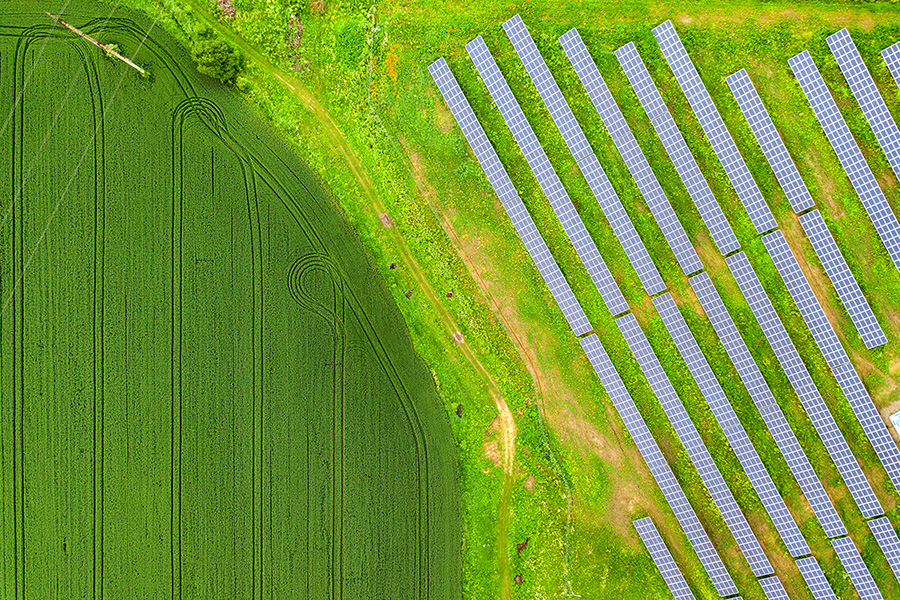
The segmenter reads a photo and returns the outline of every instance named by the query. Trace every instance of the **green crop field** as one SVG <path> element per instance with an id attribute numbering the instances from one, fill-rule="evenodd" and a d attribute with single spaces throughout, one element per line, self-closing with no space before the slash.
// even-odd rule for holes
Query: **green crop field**
<path id="1" fill-rule="evenodd" d="M 359 239 L 314 174 L 247 102 L 197 71 L 189 54 L 150 17 L 133 11 L 79 1 L 68 3 L 61 17 L 102 42 L 113 43 L 148 71 L 148 79 L 56 24 L 41 12 L 60 8 L 29 1 L 0 4 L 0 163 L 4 172 L 0 235 L 0 593 L 3 599 L 250 598 L 451 598 L 461 596 L 461 526 L 457 455 L 433 377 L 413 350 L 406 325 Z"/>

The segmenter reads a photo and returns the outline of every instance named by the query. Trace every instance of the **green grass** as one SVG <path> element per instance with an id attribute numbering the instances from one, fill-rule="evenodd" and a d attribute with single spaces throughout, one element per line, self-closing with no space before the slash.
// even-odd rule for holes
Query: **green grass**
<path id="1" fill-rule="evenodd" d="M 900 95 L 876 52 L 900 39 L 897 12 L 888 4 L 726 2 L 725 3 L 548 2 L 446 4 L 432 0 L 376 3 L 372 103 L 381 120 L 367 106 L 368 67 L 359 32 L 367 26 L 373 5 L 362 0 L 326 3 L 324 13 L 286 2 L 236 1 L 237 20 L 214 22 L 210 3 L 192 0 L 193 15 L 173 8 L 176 20 L 162 20 L 187 43 L 197 21 L 212 22 L 226 35 L 242 36 L 245 47 L 262 54 L 238 85 L 297 146 L 332 191 L 380 266 L 409 247 L 435 290 L 455 290 L 444 303 L 517 416 L 517 487 L 510 504 L 512 539 L 531 537 L 529 549 L 519 557 L 508 545 L 508 560 L 525 581 L 512 597 L 560 597 L 565 576 L 560 550 L 564 532 L 565 489 L 540 438 L 535 406 L 524 398 L 539 398 L 552 432 L 551 444 L 573 486 L 568 578 L 573 590 L 589 598 L 641 598 L 662 593 L 663 584 L 634 533 L 629 521 L 650 514 L 654 518 L 699 597 L 714 598 L 714 591 L 479 170 L 425 68 L 440 55 L 445 57 L 746 598 L 763 597 L 462 47 L 482 34 L 745 512 L 758 512 L 759 505 L 499 24 L 519 11 L 523 17 L 722 384 L 834 587 L 843 597 L 854 597 L 841 568 L 686 282 L 556 39 L 577 26 L 801 442 L 888 598 L 900 592 L 611 52 L 628 41 L 635 42 L 800 352 L 895 523 L 897 497 L 758 240 L 649 30 L 671 17 L 780 224 L 810 273 L 821 278 L 820 266 L 729 92 L 723 77 L 746 66 L 891 341 L 900 334 L 896 318 L 900 280 L 795 81 L 786 58 L 808 47 L 895 206 L 898 188 L 823 39 L 838 28 L 848 26 L 892 110 L 900 105 Z M 469 598 L 498 597 L 497 512 L 502 494 L 501 474 L 483 455 L 484 432 L 496 413 L 482 383 L 463 359 L 426 301 L 402 296 L 418 281 L 403 270 L 383 272 L 409 325 L 415 346 L 434 372 L 444 404 L 451 411 L 457 402 L 466 404 L 463 419 L 450 418 L 458 446 L 464 499 L 464 588 Z M 284 76 L 292 60 L 286 42 L 288 16 L 296 12 L 305 26 L 301 53 L 304 67 L 292 77 L 331 113 L 372 179 L 403 243 L 380 226 L 369 195 L 348 174 L 342 154 L 308 109 L 271 74 Z M 867 352 L 828 285 L 816 288 L 879 407 L 896 400 L 896 343 Z M 753 524 L 793 597 L 809 598 L 769 520 L 754 517 Z M 528 473 L 537 477 L 533 493 L 518 488 Z"/>
<path id="2" fill-rule="evenodd" d="M 36 2 L 0 6 L 0 92 L 5 100 L 0 158 L 8 176 L 0 237 L 0 517 L 0 595 L 4 598 L 443 598 L 460 596 L 462 567 L 459 469 L 450 427 L 432 376 L 415 352 L 399 311 L 359 239 L 327 192 L 298 156 L 244 100 L 195 71 L 185 50 L 145 15 L 120 8 L 108 22 L 109 6 L 76 2 L 61 16 L 102 41 L 115 43 L 152 74 L 149 80 L 51 23 Z"/>

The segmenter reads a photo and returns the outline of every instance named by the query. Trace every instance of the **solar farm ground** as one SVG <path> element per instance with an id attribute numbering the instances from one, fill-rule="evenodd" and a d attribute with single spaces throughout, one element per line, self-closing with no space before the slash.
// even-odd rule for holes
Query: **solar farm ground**
<path id="1" fill-rule="evenodd" d="M 898 184 L 824 40 L 847 26 L 895 117 L 900 113 L 900 93 L 878 54 L 900 38 L 900 15 L 890 4 L 728 2 L 718 3 L 388 1 L 293 2 L 238 1 L 235 21 L 216 20 L 211 3 L 190 0 L 191 11 L 169 7 L 162 23 L 189 42 L 191 31 L 207 24 L 231 37 L 247 51 L 252 67 L 237 85 L 291 138 L 334 193 L 381 267 L 448 410 L 463 404 L 462 417 L 450 416 L 458 440 L 465 528 L 463 586 L 468 598 L 559 597 L 570 589 L 586 598 L 666 597 L 662 581 L 630 522 L 651 515 L 699 598 L 716 596 L 603 390 L 479 169 L 425 67 L 444 55 L 745 598 L 763 598 L 470 60 L 464 44 L 481 34 L 792 598 L 811 598 L 728 447 L 500 25 L 519 12 L 830 582 L 844 599 L 855 597 L 838 559 L 807 506 L 558 42 L 558 36 L 577 26 L 739 329 L 886 597 L 900 597 L 900 589 L 720 256 L 612 52 L 632 40 L 895 527 L 899 523 L 898 499 L 805 326 L 661 54 L 650 29 L 671 18 L 788 241 L 883 415 L 895 411 L 900 400 L 900 280 L 786 61 L 806 48 L 813 56 L 895 212 L 900 208 Z M 745 67 L 756 85 L 890 343 L 867 350 L 828 280 L 726 84 L 725 77 Z M 302 44 L 293 48 L 290 14 L 303 21 Z M 542 430 L 536 399 L 547 415 L 550 454 Z M 163 3 L 134 1 L 158 10 Z"/>
<path id="2" fill-rule="evenodd" d="M 198 74 L 185 50 L 144 14 L 85 2 L 67 3 L 62 17 L 103 41 L 115 43 L 150 72 L 149 80 L 56 25 L 42 13 L 47 3 L 19 2 L 0 5 L 0 159 L 5 175 L 0 230 L 0 596 L 7 599 L 140 598 L 447 598 L 461 595 L 460 511 L 456 452 L 432 377 L 411 345 L 403 319 L 355 233 L 311 171 L 251 106 L 220 84 Z"/>

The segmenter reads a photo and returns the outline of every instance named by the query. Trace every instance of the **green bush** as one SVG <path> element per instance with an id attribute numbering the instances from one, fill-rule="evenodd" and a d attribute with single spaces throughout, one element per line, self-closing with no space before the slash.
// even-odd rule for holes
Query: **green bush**
<path id="1" fill-rule="evenodd" d="M 229 83 L 233 82 L 245 65 L 245 57 L 240 51 L 225 40 L 217 39 L 205 39 L 196 44 L 192 50 L 193 59 L 197 62 L 197 67 L 199 72 L 224 82 Z"/>

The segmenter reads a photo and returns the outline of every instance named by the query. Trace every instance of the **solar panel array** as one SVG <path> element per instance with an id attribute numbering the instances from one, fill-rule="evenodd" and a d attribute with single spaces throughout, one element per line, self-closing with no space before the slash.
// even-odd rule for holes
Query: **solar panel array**
<path id="1" fill-rule="evenodd" d="M 900 539 L 887 517 L 880 517 L 880 518 L 869 521 L 868 524 L 878 544 L 882 550 L 895 576 L 900 580 Z"/>
<path id="2" fill-rule="evenodd" d="M 741 69 L 727 78 L 726 81 L 764 154 L 786 195 L 794 211 L 798 213 L 813 207 L 814 202 L 795 165 L 745 69 Z"/>
<path id="3" fill-rule="evenodd" d="M 900 41 L 882 51 L 881 54 L 887 65 L 896 83 L 900 86 Z"/>
<path id="4" fill-rule="evenodd" d="M 648 294 L 653 295 L 663 291 L 666 286 L 656 267 L 602 167 L 594 154 L 572 112 L 519 15 L 515 16 L 503 24 L 503 28 L 532 80 L 577 163 L 640 279 Z"/>
<path id="5" fill-rule="evenodd" d="M 872 444 L 888 475 L 896 489 L 900 489 L 900 452 L 881 416 L 852 364 L 848 363 L 832 370 L 842 390 L 869 440 Z"/>
<path id="6" fill-rule="evenodd" d="M 895 174 L 900 178 L 900 132 L 858 51 L 850 35 L 845 28 L 829 36 L 826 40 L 853 93 L 885 154 Z"/>
<path id="7" fill-rule="evenodd" d="M 830 541 L 839 559 L 849 575 L 850 579 L 860 596 L 861 600 L 884 600 L 868 568 L 864 562 L 852 539 L 848 537 L 844 537 Z"/>
<path id="8" fill-rule="evenodd" d="M 551 205 L 611 313 L 615 315 L 628 311 L 628 306 L 609 270 L 583 223 L 514 96 L 480 35 L 467 44 L 466 48 L 484 82 Z"/>
<path id="9" fill-rule="evenodd" d="M 828 537 L 846 535 L 846 528 L 817 476 L 751 354 L 708 275 L 703 273 L 690 279 L 690 283 L 724 347 L 728 355 L 736 367 L 739 377 L 749 392 L 767 427 Z M 810 552 L 804 541 L 803 547 L 794 548 L 788 547 L 793 557 L 804 556 Z"/>
<path id="10" fill-rule="evenodd" d="M 627 314 L 615 320 L 618 326 L 679 438 L 726 523 L 757 577 L 773 574 L 773 569 L 726 483 L 669 380 L 633 314 Z"/>
<path id="11" fill-rule="evenodd" d="M 663 455 L 607 354 L 594 333 L 580 340 L 581 345 L 626 427 L 671 508 L 719 594 L 724 597 L 735 595 L 739 592 L 712 544 Z"/>
<path id="12" fill-rule="evenodd" d="M 679 569 L 650 517 L 637 520 L 632 522 L 672 594 L 676 600 L 694 600 L 694 596 L 689 587 L 683 575 Z"/>
<path id="13" fill-rule="evenodd" d="M 730 180 L 749 215 L 757 232 L 761 234 L 778 226 L 746 164 L 694 66 L 671 22 L 667 20 L 652 30 L 667 61 Z"/>
<path id="14" fill-rule="evenodd" d="M 873 348 L 887 343 L 887 339 L 844 258 L 818 210 L 813 210 L 799 217 L 800 222 L 816 253 L 823 265 L 829 278 L 833 283 L 849 315 L 867 348 Z"/>
<path id="15" fill-rule="evenodd" d="M 790 600 L 790 599 L 780 580 L 776 576 L 772 576 L 758 580 L 763 589 L 768 600 Z"/>
<path id="16" fill-rule="evenodd" d="M 719 250 L 724 255 L 739 249 L 739 244 L 726 218 L 701 172 L 696 162 L 649 74 L 633 43 L 629 43 L 614 52 L 638 98 L 690 195 Z"/>
<path id="17" fill-rule="evenodd" d="M 445 60 L 441 58 L 429 66 L 429 70 L 450 109 L 510 218 L 523 243 L 575 334 L 582 335 L 589 332 L 592 327 L 537 228 L 516 192 L 510 179 Z"/>
<path id="18" fill-rule="evenodd" d="M 762 330 L 824 444 L 861 511 L 866 518 L 884 514 L 884 510 L 812 379 L 807 369 L 745 255 L 741 252 L 725 259 Z"/>
<path id="19" fill-rule="evenodd" d="M 664 236 L 672 249 L 683 271 L 687 275 L 702 270 L 703 266 L 673 209 L 600 73 L 576 30 L 572 29 L 558 39 L 599 114 L 640 191 L 661 228 Z"/>
<path id="20" fill-rule="evenodd" d="M 667 293 L 653 299 L 654 304 L 692 375 L 699 387 L 761 501 L 792 556 L 802 556 L 810 553 L 810 549 L 763 464 L 757 452 L 723 391 L 673 299 Z"/>
<path id="21" fill-rule="evenodd" d="M 812 593 L 814 600 L 836 600 L 838 599 L 829 585 L 821 568 L 815 558 L 811 556 L 810 557 L 795 561 L 803 578 Z"/>
<path id="22" fill-rule="evenodd" d="M 789 59 L 789 63 L 808 100 L 825 132 L 841 163 L 896 267 L 900 270 L 900 226 L 864 157 L 807 50 Z"/>

